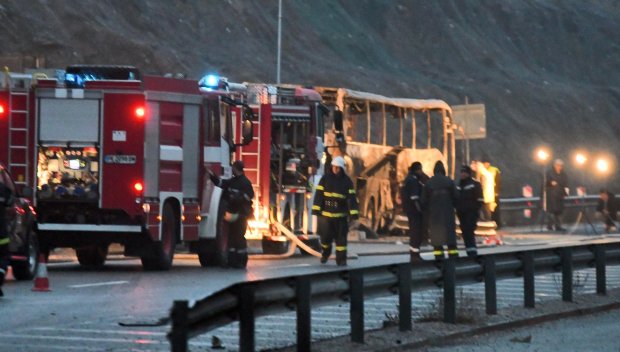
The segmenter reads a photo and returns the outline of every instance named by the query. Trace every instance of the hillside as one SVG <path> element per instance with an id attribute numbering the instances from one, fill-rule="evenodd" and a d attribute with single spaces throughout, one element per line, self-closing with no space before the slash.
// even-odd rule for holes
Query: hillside
<path id="1" fill-rule="evenodd" d="M 486 103 L 488 139 L 472 141 L 472 156 L 487 154 L 503 171 L 507 195 L 519 195 L 521 186 L 539 182 L 540 167 L 532 160 L 533 149 L 544 142 L 553 148 L 555 156 L 567 159 L 576 147 L 617 155 L 620 147 L 620 40 L 620 3 L 613 0 L 590 2 L 579 0 L 512 0 L 472 2 L 456 0 L 423 1 L 359 0 L 284 0 L 282 82 L 309 85 L 341 86 L 393 96 L 442 99 L 451 104 L 462 104 L 467 96 L 470 103 Z M 216 71 L 236 81 L 275 82 L 277 10 L 277 0 L 142 0 L 105 1 L 83 0 L 8 0 L 0 3 L 0 38 L 3 44 L 0 56 L 19 55 L 44 57 L 47 67 L 62 67 L 74 63 L 107 64 L 132 64 L 149 73 L 182 72 L 196 78 L 207 72 Z M 620 192 L 620 177 L 590 179 L 591 192 L 607 184 L 616 192 Z M 572 165 L 567 169 L 573 181 L 580 177 Z"/>

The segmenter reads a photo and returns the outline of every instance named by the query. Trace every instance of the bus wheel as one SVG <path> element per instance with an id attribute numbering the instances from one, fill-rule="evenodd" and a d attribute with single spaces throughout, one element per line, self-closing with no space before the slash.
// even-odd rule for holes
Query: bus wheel
<path id="1" fill-rule="evenodd" d="M 79 262 L 81 266 L 91 268 L 98 268 L 104 265 L 108 252 L 108 245 L 107 244 L 103 245 L 96 245 L 78 248 L 76 250 L 76 255 Z"/>
<path id="2" fill-rule="evenodd" d="M 13 273 L 14 277 L 18 280 L 30 280 L 34 278 L 39 264 L 39 247 L 36 234 L 34 232 L 30 232 L 28 236 L 28 246 L 27 261 L 15 261 L 11 263 L 13 269 Z"/>
<path id="3" fill-rule="evenodd" d="M 161 241 L 153 242 L 151 252 L 141 257 L 142 264 L 145 270 L 168 270 L 172 265 L 178 229 L 178 220 L 174 210 L 170 203 L 166 203 L 163 208 L 161 225 L 162 237 Z"/>

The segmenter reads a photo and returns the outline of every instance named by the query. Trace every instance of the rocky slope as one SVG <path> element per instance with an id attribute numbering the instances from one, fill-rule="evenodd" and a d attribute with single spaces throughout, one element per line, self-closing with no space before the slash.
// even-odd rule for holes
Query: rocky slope
<path id="1" fill-rule="evenodd" d="M 467 96 L 470 103 L 486 103 L 488 139 L 472 141 L 472 156 L 487 154 L 503 170 L 507 195 L 519 195 L 521 185 L 539 183 L 540 168 L 532 159 L 533 148 L 544 143 L 553 148 L 555 156 L 567 159 L 576 147 L 617 156 L 620 146 L 620 41 L 620 3 L 613 0 L 590 2 L 579 0 L 504 0 L 473 2 L 454 0 L 425 1 L 357 0 L 283 0 L 282 81 L 310 85 L 340 86 L 394 96 L 443 99 L 450 104 L 462 104 Z M 149 73 L 182 72 L 196 78 L 209 71 L 217 71 L 236 81 L 275 82 L 278 1 L 272 0 L 110 0 L 8 0 L 0 3 L 0 25 L 1 55 L 42 56 L 48 67 L 61 67 L 73 63 L 112 64 L 132 64 Z M 592 178 L 588 182 L 592 189 L 607 185 L 620 192 L 619 177 Z M 577 170 L 570 164 L 568 170 L 574 180 L 580 178 Z"/>

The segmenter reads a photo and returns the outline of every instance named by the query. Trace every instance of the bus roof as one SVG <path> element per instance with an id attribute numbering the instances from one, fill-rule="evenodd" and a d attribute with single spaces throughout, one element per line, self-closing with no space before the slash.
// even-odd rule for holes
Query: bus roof
<path id="1" fill-rule="evenodd" d="M 399 98 L 390 98 L 377 94 L 352 90 L 343 88 L 338 88 L 338 96 L 341 96 L 346 99 L 347 97 L 356 99 L 373 101 L 405 108 L 410 108 L 416 110 L 436 110 L 434 109 L 447 110 L 451 116 L 452 110 L 448 104 L 442 100 L 436 99 L 421 99 Z"/>

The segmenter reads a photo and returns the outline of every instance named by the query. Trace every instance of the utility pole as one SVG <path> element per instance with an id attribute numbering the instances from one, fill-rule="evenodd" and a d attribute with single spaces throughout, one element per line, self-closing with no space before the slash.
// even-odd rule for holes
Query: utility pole
<path id="1" fill-rule="evenodd" d="M 281 83 L 281 74 L 280 76 L 281 68 L 281 38 L 282 16 L 282 0 L 279 0 L 278 7 L 278 22 L 277 45 L 277 62 L 276 83 L 279 84 Z"/>

